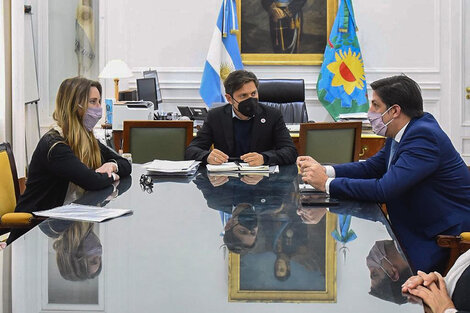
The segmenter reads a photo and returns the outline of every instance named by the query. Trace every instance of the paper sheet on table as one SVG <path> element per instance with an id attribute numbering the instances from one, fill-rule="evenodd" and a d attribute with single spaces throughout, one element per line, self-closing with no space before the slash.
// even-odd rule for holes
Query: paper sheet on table
<path id="1" fill-rule="evenodd" d="M 201 161 L 190 160 L 186 161 L 177 161 L 159 160 L 155 160 L 142 166 L 152 175 L 176 175 L 187 176 L 195 174 Z"/>
<path id="2" fill-rule="evenodd" d="M 72 203 L 67 205 L 48 210 L 33 212 L 34 215 L 39 216 L 61 219 L 79 221 L 101 222 L 110 219 L 115 218 L 127 214 L 132 213 L 132 210 L 128 209 L 120 209 L 106 208 L 94 206 L 83 205 L 79 204 Z"/>
<path id="3" fill-rule="evenodd" d="M 219 165 L 215 165 L 207 164 L 206 167 L 209 172 L 236 172 L 240 173 L 245 172 L 271 173 L 276 173 L 276 167 L 278 173 L 278 166 L 270 166 L 266 165 L 256 166 L 249 166 L 248 163 L 228 162 Z"/>

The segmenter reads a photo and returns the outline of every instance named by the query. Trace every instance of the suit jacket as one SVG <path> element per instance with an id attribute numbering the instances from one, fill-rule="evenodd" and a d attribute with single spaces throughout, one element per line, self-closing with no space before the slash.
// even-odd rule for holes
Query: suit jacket
<path id="1" fill-rule="evenodd" d="M 469 265 L 458 280 L 452 295 L 452 300 L 455 306 L 459 313 L 466 313 L 470 312 L 470 299 L 468 296 L 468 292 L 470 289 L 470 265 Z"/>
<path id="2" fill-rule="evenodd" d="M 349 198 L 386 203 L 392 227 L 414 268 L 425 271 L 442 270 L 448 254 L 446 250 L 439 248 L 436 243 L 436 236 L 440 234 L 456 235 L 470 228 L 470 172 L 447 136 L 431 114 L 425 113 L 422 117 L 413 119 L 409 123 L 391 161 L 390 167 L 387 171 L 388 160 L 390 155 L 391 138 L 387 140 L 385 147 L 374 156 L 366 161 L 339 165 L 335 165 L 336 178 L 330 183 L 330 193 L 332 197 Z"/>
<path id="3" fill-rule="evenodd" d="M 272 165 L 276 164 L 281 165 L 295 163 L 297 156 L 297 151 L 283 120 L 282 116 L 279 110 L 259 104 L 253 119 L 252 134 L 250 152 L 264 153 L 268 159 L 266 163 Z M 193 159 L 202 161 L 206 161 L 211 146 L 222 151 L 230 156 L 235 156 L 235 147 L 233 130 L 232 111 L 232 105 L 228 104 L 224 106 L 210 110 L 204 124 L 186 150 L 185 155 L 185 159 Z"/>

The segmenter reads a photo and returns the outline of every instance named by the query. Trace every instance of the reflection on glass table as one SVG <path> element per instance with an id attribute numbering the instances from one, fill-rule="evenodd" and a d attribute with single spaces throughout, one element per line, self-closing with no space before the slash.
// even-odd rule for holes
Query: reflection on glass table
<path id="1" fill-rule="evenodd" d="M 76 306 L 91 305 L 97 309 L 99 306 L 99 288 L 100 286 L 99 277 L 102 271 L 102 246 L 98 234 L 99 225 L 87 222 L 75 222 L 60 220 L 48 219 L 39 226 L 42 232 L 48 236 L 47 244 L 48 248 L 47 267 L 47 307 L 52 308 L 65 304 L 69 308 Z"/>
<path id="2" fill-rule="evenodd" d="M 84 280 L 68 280 L 63 278 L 57 265 L 57 253 L 53 246 L 58 237 L 49 237 L 73 228 L 52 226 L 52 231 L 47 232 L 47 223 L 34 228 L 0 253 L 3 260 L 4 273 L 12 273 L 3 277 L 3 298 L 11 300 L 12 306 L 3 312 L 81 312 L 98 311 L 118 313 L 137 312 L 254 312 L 258 313 L 285 312 L 299 313 L 324 312 L 423 312 L 422 306 L 408 303 L 398 304 L 372 295 L 370 273 L 366 260 L 375 242 L 395 239 L 378 205 L 348 202 L 329 208 L 315 208 L 318 212 L 302 211 L 298 204 L 299 199 L 296 168 L 281 167 L 280 173 L 264 177 L 256 184 L 251 185 L 229 176 L 227 182 L 216 187 L 210 182 L 203 167 L 192 181 L 166 180 L 153 177 L 153 193 L 142 191 L 139 178 L 146 172 L 140 165 L 133 164 L 132 184 L 127 191 L 108 199 L 111 189 L 85 194 L 90 201 L 112 208 L 133 209 L 133 215 L 94 225 L 92 233 L 75 243 L 76 256 L 83 262 L 99 250 L 98 237 L 101 245 L 101 270 L 97 262 L 80 263 L 65 276 Z M 240 225 L 250 237 L 237 253 L 230 252 L 229 257 L 224 258 L 223 235 L 230 229 L 237 230 Z M 241 292 L 255 290 L 256 298 L 233 302 L 230 295 L 233 290 Z M 376 260 L 385 269 L 392 279 L 396 279 L 393 269 L 381 256 Z M 334 239 L 332 234 L 336 229 L 347 247 L 346 259 L 343 257 L 342 242 Z M 321 294 L 321 290 L 332 291 L 328 299 L 314 299 L 313 293 Z M 357 238 L 349 241 L 345 240 L 346 229 L 353 230 Z M 385 244 L 385 256 L 394 265 L 395 258 Z M 350 216 L 349 225 L 338 223 L 339 215 Z M 387 287 L 382 292 L 388 297 L 394 292 Z M 311 293 L 306 300 L 301 298 L 303 293 Z M 391 286 L 393 281 L 388 277 L 386 285 Z M 270 295 L 270 299 L 260 297 L 264 293 Z M 406 261 L 397 267 L 402 266 L 409 269 Z M 83 230 L 90 230 L 84 223 Z"/>

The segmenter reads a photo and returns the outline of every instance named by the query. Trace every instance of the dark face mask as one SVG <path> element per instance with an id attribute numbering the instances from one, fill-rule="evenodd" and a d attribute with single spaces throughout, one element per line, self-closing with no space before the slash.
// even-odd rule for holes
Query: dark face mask
<path id="1" fill-rule="evenodd" d="M 258 222 L 256 213 L 250 208 L 245 208 L 240 212 L 238 216 L 238 220 L 239 224 L 246 228 L 250 230 L 252 230 L 256 227 Z"/>
<path id="2" fill-rule="evenodd" d="M 234 101 L 238 103 L 238 111 L 242 114 L 247 117 L 253 117 L 255 114 L 256 109 L 258 105 L 258 99 L 256 98 L 251 97 L 247 99 L 240 102 L 237 102 L 235 99 Z"/>

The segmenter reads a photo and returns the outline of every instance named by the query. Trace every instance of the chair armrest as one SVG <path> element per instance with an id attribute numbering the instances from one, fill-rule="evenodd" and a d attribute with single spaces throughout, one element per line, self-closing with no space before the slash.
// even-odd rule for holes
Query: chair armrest
<path id="1" fill-rule="evenodd" d="M 460 236 L 462 239 L 462 240 L 466 241 L 470 241 L 470 232 L 462 232 L 460 235 Z"/>
<path id="2" fill-rule="evenodd" d="M 2 228 L 3 227 L 12 227 L 25 226 L 30 225 L 34 217 L 31 213 L 22 213 L 16 212 L 18 213 L 7 213 L 3 215 L 0 219 Z"/>

